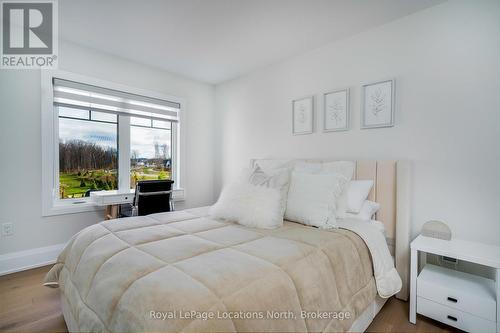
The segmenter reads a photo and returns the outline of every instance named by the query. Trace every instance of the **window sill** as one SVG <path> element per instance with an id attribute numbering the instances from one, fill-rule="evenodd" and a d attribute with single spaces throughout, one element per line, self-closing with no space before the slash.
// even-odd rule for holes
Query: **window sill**
<path id="1" fill-rule="evenodd" d="M 100 212 L 104 210 L 104 206 L 95 204 L 91 199 L 87 199 L 79 202 L 65 202 L 59 201 L 55 202 L 49 207 L 44 207 L 43 211 L 42 216 L 53 216 L 71 214 L 81 213 L 88 212 Z M 173 195 L 172 199 L 174 203 L 181 202 L 185 201 L 185 192 L 183 188 L 173 189 Z"/>
<path id="2" fill-rule="evenodd" d="M 53 203 L 50 207 L 45 207 L 43 212 L 43 216 L 51 216 L 71 214 L 89 212 L 98 212 L 102 211 L 105 207 L 100 207 L 94 204 L 92 201 L 89 200 L 82 203 L 66 202 L 68 203 L 61 202 L 57 202 Z"/>

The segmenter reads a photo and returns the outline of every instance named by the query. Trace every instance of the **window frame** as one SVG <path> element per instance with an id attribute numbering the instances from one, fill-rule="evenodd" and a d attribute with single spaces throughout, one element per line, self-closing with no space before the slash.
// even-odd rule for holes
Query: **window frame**
<path id="1" fill-rule="evenodd" d="M 60 175 L 59 162 L 59 114 L 57 108 L 59 107 L 53 106 L 54 120 L 54 144 L 53 187 L 53 201 L 55 201 L 55 206 L 75 206 L 89 204 L 87 203 L 91 202 L 90 198 L 73 198 L 61 199 L 59 198 L 60 188 L 60 183 L 59 179 Z M 118 181 L 118 188 L 120 188 L 120 155 L 123 155 L 120 152 L 120 116 L 117 115 L 116 131 L 117 139 L 117 152 L 118 156 L 117 173 L 119 178 Z M 90 118 L 91 111 L 92 110 L 88 110 Z M 84 121 L 93 121 L 89 119 Z"/>
<path id="2" fill-rule="evenodd" d="M 175 182 L 173 197 L 174 201 L 183 201 L 185 197 L 184 185 L 185 140 L 184 121 L 186 106 L 186 101 L 182 98 L 176 97 L 153 91 L 132 87 L 74 73 L 58 70 L 41 70 L 41 140 L 42 162 L 42 216 L 47 216 L 96 211 L 104 209 L 95 205 L 90 198 L 59 199 L 59 117 L 56 108 L 53 104 L 53 78 L 63 79 L 144 96 L 166 100 L 180 104 L 179 123 L 172 122 L 172 178 Z M 130 116 L 119 115 L 117 127 L 118 135 L 118 191 L 125 193 L 130 187 Z"/>

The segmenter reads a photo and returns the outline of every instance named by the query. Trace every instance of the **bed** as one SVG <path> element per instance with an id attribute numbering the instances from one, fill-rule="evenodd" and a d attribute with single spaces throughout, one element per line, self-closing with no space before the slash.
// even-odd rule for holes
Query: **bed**
<path id="1" fill-rule="evenodd" d="M 384 282 L 377 274 L 377 252 L 368 237 L 376 228 L 367 223 L 354 229 L 346 219 L 345 228 L 322 230 L 287 221 L 282 228 L 271 230 L 257 229 L 213 219 L 209 216 L 207 207 L 182 211 L 106 221 L 86 228 L 72 238 L 47 276 L 44 284 L 60 288 L 64 318 L 70 331 L 157 332 L 200 331 L 235 332 L 273 332 L 364 331 L 391 293 L 384 295 L 381 289 Z M 399 289 L 398 297 L 405 299 L 407 295 L 408 242 L 409 238 L 408 215 L 408 190 L 409 166 L 407 162 L 385 161 L 356 161 L 355 179 L 373 179 L 375 186 L 369 196 L 381 204 L 377 217 L 385 225 L 388 248 L 394 256 L 397 272 L 403 282 Z"/>

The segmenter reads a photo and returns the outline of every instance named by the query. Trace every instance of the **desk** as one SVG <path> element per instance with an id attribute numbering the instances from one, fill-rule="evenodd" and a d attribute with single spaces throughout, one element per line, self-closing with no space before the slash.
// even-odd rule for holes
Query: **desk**
<path id="1" fill-rule="evenodd" d="M 94 204 L 98 206 L 105 206 L 105 220 L 119 218 L 119 205 L 123 204 L 132 203 L 134 198 L 135 193 L 135 189 L 132 189 L 128 191 L 120 191 L 116 190 L 91 192 L 90 196 Z"/>
<path id="2" fill-rule="evenodd" d="M 90 197 L 93 203 L 97 206 L 105 206 L 105 220 L 119 218 L 119 205 L 123 204 L 132 203 L 135 195 L 135 189 L 131 189 L 128 191 L 111 190 L 107 191 L 96 191 L 90 193 Z M 184 200 L 184 191 L 182 188 L 173 190 L 173 201 L 176 202 Z"/>

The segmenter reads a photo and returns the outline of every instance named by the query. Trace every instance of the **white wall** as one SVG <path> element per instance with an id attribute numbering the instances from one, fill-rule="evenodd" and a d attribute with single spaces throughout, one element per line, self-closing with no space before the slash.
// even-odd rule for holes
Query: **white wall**
<path id="1" fill-rule="evenodd" d="M 81 229 L 103 219 L 102 213 L 85 213 L 45 217 L 41 217 L 41 155 L 40 140 L 41 136 L 40 111 L 40 72 L 32 70 L 1 70 L 0 75 L 0 206 L 0 223 L 10 222 L 14 224 L 14 236 L 0 237 L 0 254 L 63 243 Z M 152 90 L 186 99 L 187 103 L 185 130 L 187 134 L 185 148 L 186 156 L 186 180 L 184 186 L 186 190 L 185 207 L 191 207 L 209 204 L 213 201 L 213 176 L 214 172 L 213 137 L 214 87 L 167 73 L 163 71 L 62 42 L 60 46 L 59 69 L 139 88 Z"/>
<path id="2" fill-rule="evenodd" d="M 253 74 L 216 86 L 217 140 L 216 196 L 224 184 L 238 173 L 250 158 L 277 157 L 316 158 L 348 158 L 409 159 L 414 162 L 412 212 L 414 236 L 419 232 L 422 224 L 429 219 L 441 219 L 448 223 L 457 237 L 500 244 L 500 75 L 500 1 L 468 1 L 447 2 L 342 41 L 314 50 L 309 53 L 263 69 Z M 321 128 L 322 93 L 347 86 L 351 87 L 352 128 L 349 132 L 326 133 L 317 130 L 313 135 L 291 136 L 291 99 L 316 94 L 317 128 Z M 396 124 L 394 128 L 359 130 L 360 83 L 389 77 L 396 77 L 397 101 Z"/>
<path id="3" fill-rule="evenodd" d="M 215 87 L 217 106 L 215 113 L 213 86 L 196 82 L 149 67 L 65 43 L 60 46 L 60 69 L 185 98 L 188 102 L 186 122 L 186 208 L 212 203 L 220 188 L 254 157 L 339 158 L 406 158 L 414 161 L 413 216 L 413 233 L 417 234 L 422 223 L 429 219 L 443 219 L 449 223 L 455 234 L 464 238 L 500 243 L 500 179 L 498 173 L 500 162 L 500 60 L 500 2 L 451 1 L 328 46 Z M 81 229 L 102 219 L 102 215 L 91 213 L 64 215 L 41 218 L 40 72 L 28 70 L 1 70 L 0 76 L 0 223 L 14 222 L 14 236 L 0 238 L 0 254 L 63 243 Z M 345 86 L 351 86 L 352 115 L 353 129 L 343 133 L 320 133 L 303 136 L 291 136 L 291 99 L 316 93 L 318 117 L 322 106 L 321 93 Z M 397 102 L 396 127 L 388 129 L 359 130 L 359 83 L 392 76 L 397 78 Z M 217 136 L 214 143 L 214 125 Z"/>

